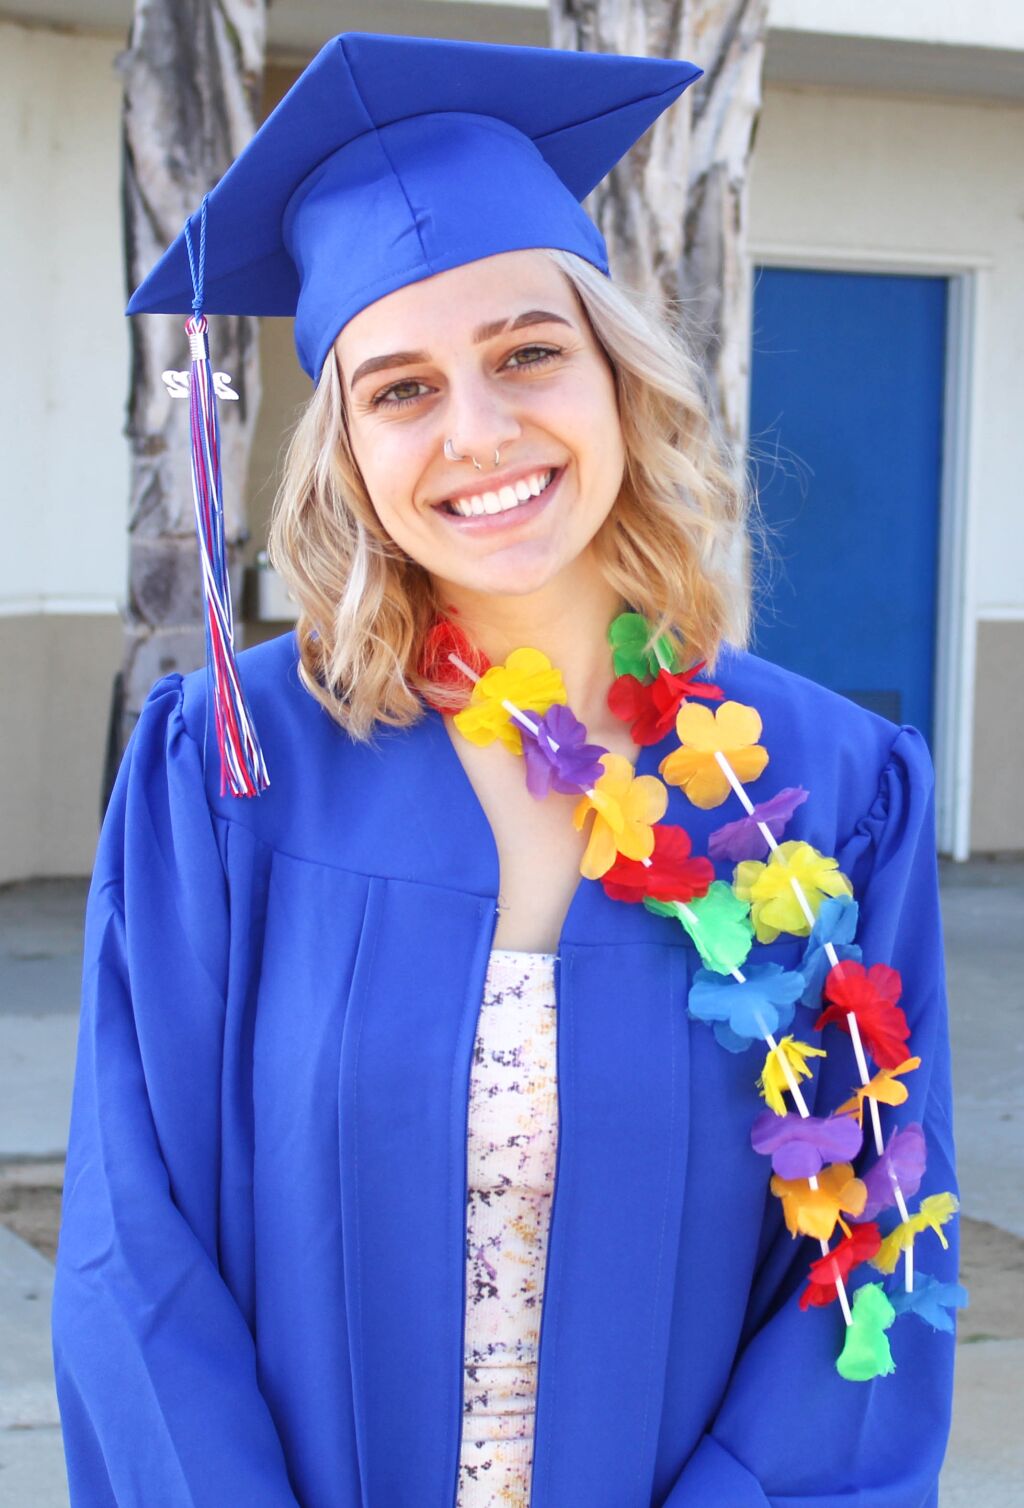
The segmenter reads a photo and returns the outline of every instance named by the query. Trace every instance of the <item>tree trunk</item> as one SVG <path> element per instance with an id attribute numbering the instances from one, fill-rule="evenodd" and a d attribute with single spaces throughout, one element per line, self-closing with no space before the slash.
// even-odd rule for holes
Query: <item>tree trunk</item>
<path id="1" fill-rule="evenodd" d="M 254 132 L 264 72 L 266 0 L 136 0 L 128 48 L 117 61 L 123 81 L 123 205 L 126 272 L 129 293 L 138 285 Z M 131 318 L 131 367 L 126 432 L 131 447 L 129 577 L 122 690 L 121 745 L 125 743 L 152 682 L 170 670 L 188 671 L 202 664 L 205 655 L 202 598 L 191 491 L 187 401 L 171 399 L 160 375 L 165 369 L 188 370 L 188 349 L 183 316 L 145 315 Z M 237 566 L 239 546 L 247 539 L 245 493 L 250 445 L 260 399 L 257 320 L 214 315 L 210 330 L 211 361 L 216 369 L 230 372 L 240 401 L 220 404 L 226 536 L 230 561 Z"/>
<path id="2" fill-rule="evenodd" d="M 615 277 L 642 289 L 658 289 L 669 306 L 682 301 L 682 323 L 708 375 L 712 403 L 739 470 L 744 464 L 747 422 L 751 288 L 746 258 L 747 186 L 750 159 L 761 102 L 761 76 L 767 25 L 767 0 L 550 0 L 551 46 L 564 49 L 684 59 L 701 65 L 705 74 L 667 111 L 589 198 L 586 206 L 605 237 Z"/>

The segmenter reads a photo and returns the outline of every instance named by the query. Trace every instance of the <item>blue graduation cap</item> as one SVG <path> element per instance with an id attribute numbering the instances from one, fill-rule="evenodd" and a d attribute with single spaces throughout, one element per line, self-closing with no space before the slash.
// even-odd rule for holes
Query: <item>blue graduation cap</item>
<path id="1" fill-rule="evenodd" d="M 190 312 L 193 485 L 207 605 L 207 637 L 224 786 L 239 795 L 258 793 L 268 780 L 237 673 L 223 540 L 215 392 L 207 353 L 205 313 L 294 317 L 299 362 L 316 382 L 337 334 L 356 313 L 389 292 L 447 269 L 506 251 L 545 247 L 574 252 L 608 273 L 605 241 L 579 204 L 658 117 L 703 71 L 689 62 L 350 31 L 328 42 L 260 128 L 130 299 L 128 314 Z"/>
<path id="2" fill-rule="evenodd" d="M 702 70 L 688 62 L 355 32 L 333 37 L 313 60 L 208 196 L 204 307 L 207 313 L 292 316 L 301 366 L 315 381 L 336 335 L 354 314 L 392 290 L 450 268 L 500 252 L 541 246 L 573 251 L 608 272 L 604 240 L 579 203 Z M 131 297 L 127 312 L 188 313 L 194 294 L 184 230 Z M 198 246 L 199 218 L 192 216 L 192 236 Z"/>

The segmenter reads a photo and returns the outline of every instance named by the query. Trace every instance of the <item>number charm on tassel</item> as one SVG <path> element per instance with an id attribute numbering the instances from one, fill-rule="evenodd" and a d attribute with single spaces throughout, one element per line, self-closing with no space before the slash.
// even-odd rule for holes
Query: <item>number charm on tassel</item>
<path id="1" fill-rule="evenodd" d="M 171 398 L 187 398 L 189 394 L 189 372 L 170 369 L 160 375 Z M 231 386 L 233 379 L 229 373 L 218 371 L 213 373 L 214 390 L 218 400 L 239 400 L 239 395 Z"/>

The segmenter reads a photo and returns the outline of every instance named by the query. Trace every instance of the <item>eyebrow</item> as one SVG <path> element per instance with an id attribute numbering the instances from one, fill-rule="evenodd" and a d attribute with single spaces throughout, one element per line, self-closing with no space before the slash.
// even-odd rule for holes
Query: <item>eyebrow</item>
<path id="1" fill-rule="evenodd" d="M 557 323 L 572 327 L 569 320 L 551 311 L 539 310 L 529 310 L 511 319 L 507 318 L 480 325 L 473 333 L 473 344 L 480 344 L 493 338 L 507 329 L 512 331 L 543 323 Z M 396 352 L 374 357 L 360 364 L 348 385 L 353 389 L 362 378 L 378 371 L 431 360 L 429 353 L 423 350 Z"/>

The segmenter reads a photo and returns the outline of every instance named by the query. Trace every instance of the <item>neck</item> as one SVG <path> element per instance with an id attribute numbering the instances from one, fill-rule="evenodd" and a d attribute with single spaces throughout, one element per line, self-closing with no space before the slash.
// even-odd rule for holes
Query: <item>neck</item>
<path id="1" fill-rule="evenodd" d="M 493 664 L 500 663 L 516 648 L 529 647 L 542 651 L 562 674 L 572 710 L 589 726 L 604 715 L 608 689 L 614 674 L 607 634 L 609 623 L 627 606 L 585 553 L 538 591 L 512 596 L 480 593 L 445 581 L 436 581 L 437 598 L 443 609 Z"/>

